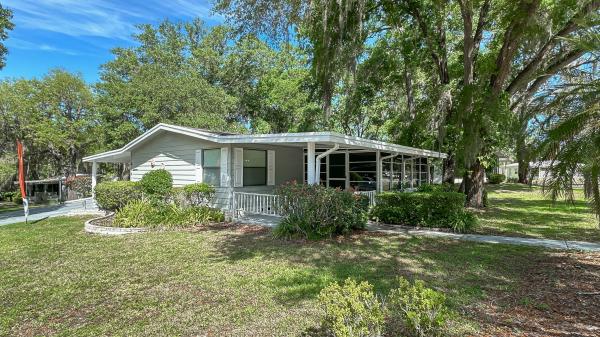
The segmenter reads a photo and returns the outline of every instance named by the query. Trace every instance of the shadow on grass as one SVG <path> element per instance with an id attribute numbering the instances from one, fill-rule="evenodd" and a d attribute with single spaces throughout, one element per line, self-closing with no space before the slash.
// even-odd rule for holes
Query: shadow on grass
<path id="1" fill-rule="evenodd" d="M 315 298 L 322 288 L 330 283 L 352 277 L 358 280 L 366 280 L 373 284 L 377 292 L 386 293 L 395 286 L 397 277 L 402 276 L 412 279 L 423 279 L 431 286 L 454 295 L 450 301 L 456 305 L 468 303 L 483 296 L 488 290 L 507 289 L 513 287 L 516 281 L 527 268 L 530 254 L 538 250 L 523 247 L 482 244 L 361 232 L 348 236 L 316 242 L 284 241 L 273 239 L 269 232 L 235 234 L 218 243 L 218 251 L 222 254 L 222 258 L 232 263 L 258 258 L 267 261 L 283 261 L 289 266 L 288 271 L 274 274 L 265 281 L 279 290 L 279 300 L 287 303 L 301 301 L 307 298 Z"/>

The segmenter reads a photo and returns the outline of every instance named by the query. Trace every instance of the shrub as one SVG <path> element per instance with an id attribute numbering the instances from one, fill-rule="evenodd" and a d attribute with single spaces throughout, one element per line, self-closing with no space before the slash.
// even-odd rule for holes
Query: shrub
<path id="1" fill-rule="evenodd" d="M 449 183 L 444 183 L 442 184 L 423 184 L 418 186 L 416 190 L 418 192 L 456 192 L 456 189 L 454 185 Z"/>
<path id="2" fill-rule="evenodd" d="M 8 191 L 6 192 L 1 192 L 0 195 L 0 200 L 7 201 L 12 201 L 15 196 L 21 192 Z"/>
<path id="3" fill-rule="evenodd" d="M 358 283 L 351 279 L 347 279 L 343 284 L 333 283 L 322 290 L 319 295 L 318 300 L 325 312 L 322 324 L 327 331 L 334 336 L 339 337 L 368 336 L 380 336 L 382 331 L 385 317 L 383 307 L 381 303 L 373 291 L 373 287 L 367 282 Z"/>
<path id="4" fill-rule="evenodd" d="M 20 193 L 16 193 L 12 198 L 12 201 L 17 205 L 22 205 L 23 203 L 23 199 Z"/>
<path id="5" fill-rule="evenodd" d="M 419 192 L 386 192 L 377 195 L 377 202 L 371 211 L 371 217 L 387 223 L 430 227 L 451 228 L 456 231 L 467 231 L 476 225 L 476 219 L 474 216 L 464 215 L 468 211 L 464 208 L 465 198 L 464 194 L 456 192 L 431 192 L 427 193 Z"/>
<path id="6" fill-rule="evenodd" d="M 77 193 L 78 195 L 86 197 L 91 195 L 92 188 L 91 183 L 91 177 L 87 176 L 71 176 L 66 179 L 65 184 L 67 187 Z"/>
<path id="7" fill-rule="evenodd" d="M 183 190 L 186 197 L 189 202 L 194 205 L 206 205 L 210 204 L 213 200 L 215 193 L 215 189 L 213 186 L 206 183 L 195 183 L 184 186 Z"/>
<path id="8" fill-rule="evenodd" d="M 132 201 L 141 199 L 142 195 L 140 187 L 136 182 L 126 181 L 112 181 L 110 182 L 103 182 L 98 184 L 95 189 L 95 197 L 99 208 L 109 211 L 114 211 L 120 209 Z"/>
<path id="9" fill-rule="evenodd" d="M 147 197 L 154 199 L 164 199 L 168 195 L 172 188 L 173 182 L 171 173 L 164 169 L 156 169 L 148 172 L 144 174 L 139 182 L 142 190 Z"/>
<path id="10" fill-rule="evenodd" d="M 224 215 L 221 210 L 204 206 L 196 207 L 184 207 L 174 204 L 160 204 L 152 203 L 146 200 L 134 200 L 121 209 L 116 212 L 113 225 L 117 227 L 136 227 L 159 228 L 179 228 L 190 227 L 199 224 L 207 224 L 211 222 L 220 222 L 224 221 Z"/>
<path id="11" fill-rule="evenodd" d="M 488 183 L 493 184 L 499 184 L 505 181 L 506 180 L 506 176 L 503 174 L 491 173 L 488 178 Z"/>
<path id="12" fill-rule="evenodd" d="M 426 287 L 422 281 L 418 280 L 412 284 L 404 278 L 398 278 L 399 287 L 391 290 L 388 297 L 387 306 L 390 317 L 389 322 L 390 326 L 390 330 L 400 330 L 394 333 L 399 334 L 418 337 L 433 336 L 440 336 L 445 335 L 450 313 L 445 304 L 446 300 L 445 295 L 442 293 Z"/>
<path id="13" fill-rule="evenodd" d="M 276 192 L 281 198 L 279 209 L 280 214 L 284 217 L 282 223 L 274 233 L 281 237 L 291 237 L 298 236 L 310 239 L 318 239 L 348 232 L 353 229 L 360 229 L 366 226 L 367 219 L 368 201 L 366 197 L 337 189 L 329 188 L 318 185 L 309 185 L 289 183 L 278 187 Z"/>

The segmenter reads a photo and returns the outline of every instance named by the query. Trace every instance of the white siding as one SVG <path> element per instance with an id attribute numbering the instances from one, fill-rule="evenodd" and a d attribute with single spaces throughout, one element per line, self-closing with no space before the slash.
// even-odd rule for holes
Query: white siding
<path id="1" fill-rule="evenodd" d="M 173 178 L 174 186 L 181 186 L 196 182 L 196 150 L 204 148 L 218 147 L 218 145 L 213 143 L 196 139 L 191 137 L 166 132 L 154 137 L 132 151 L 132 162 L 131 181 L 139 181 L 144 174 L 154 169 L 164 168 L 172 174 Z M 154 162 L 154 168 L 151 167 Z"/>

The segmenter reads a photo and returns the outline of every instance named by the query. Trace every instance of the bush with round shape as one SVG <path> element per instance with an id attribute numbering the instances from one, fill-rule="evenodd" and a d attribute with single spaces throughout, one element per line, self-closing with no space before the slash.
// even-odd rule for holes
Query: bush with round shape
<path id="1" fill-rule="evenodd" d="M 12 198 L 13 203 L 15 203 L 17 205 L 22 205 L 23 203 L 23 199 L 20 193 L 16 193 Z"/>
<path id="2" fill-rule="evenodd" d="M 489 175 L 488 179 L 488 183 L 493 184 L 499 184 L 505 181 L 506 181 L 506 176 L 503 174 L 493 173 Z"/>
<path id="3" fill-rule="evenodd" d="M 120 209 L 133 200 L 138 200 L 142 198 L 141 190 L 138 183 L 129 181 L 108 181 L 97 184 L 95 190 L 95 198 L 99 208 L 108 211 L 114 211 Z"/>
<path id="4" fill-rule="evenodd" d="M 387 309 L 389 314 L 388 327 L 388 331 L 390 335 L 398 335 L 414 337 L 435 337 L 447 335 L 447 326 L 450 316 L 450 312 L 446 305 L 446 298 L 444 294 L 433 289 L 425 287 L 423 281 L 417 280 L 412 283 L 401 277 L 398 280 L 398 287 L 390 291 L 387 300 Z"/>
<path id="5" fill-rule="evenodd" d="M 208 205 L 213 202 L 213 200 L 215 193 L 215 189 L 212 185 L 205 183 L 193 183 L 195 184 L 190 184 L 183 187 L 183 190 L 187 200 L 193 205 Z"/>
<path id="6" fill-rule="evenodd" d="M 171 190 L 173 186 L 173 181 L 171 173 L 164 169 L 156 169 L 148 172 L 144 174 L 139 182 L 144 195 L 150 198 L 155 199 L 164 199 L 168 195 Z"/>
<path id="7" fill-rule="evenodd" d="M 337 337 L 359 337 L 380 336 L 384 326 L 385 315 L 383 305 L 373 291 L 373 286 L 367 282 L 362 282 L 358 283 L 354 280 L 349 278 L 342 284 L 335 282 L 324 288 L 320 293 L 318 297 L 319 302 L 325 313 L 322 323 L 322 327 L 331 335 Z"/>

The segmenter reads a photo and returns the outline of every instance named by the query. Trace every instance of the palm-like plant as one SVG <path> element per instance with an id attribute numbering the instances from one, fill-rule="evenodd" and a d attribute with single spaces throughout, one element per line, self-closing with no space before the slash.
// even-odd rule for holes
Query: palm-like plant
<path id="1" fill-rule="evenodd" d="M 583 86 L 578 86 L 564 94 L 558 95 L 556 102 L 562 102 L 557 106 L 556 122 L 552 128 L 548 131 L 547 138 L 542 145 L 542 157 L 551 162 L 549 174 L 545 177 L 544 190 L 553 200 L 563 197 L 569 200 L 573 200 L 573 187 L 576 174 L 583 174 L 584 180 L 584 194 L 597 218 L 600 227 L 600 103 L 598 99 L 600 92 L 600 81 L 596 80 Z"/>

